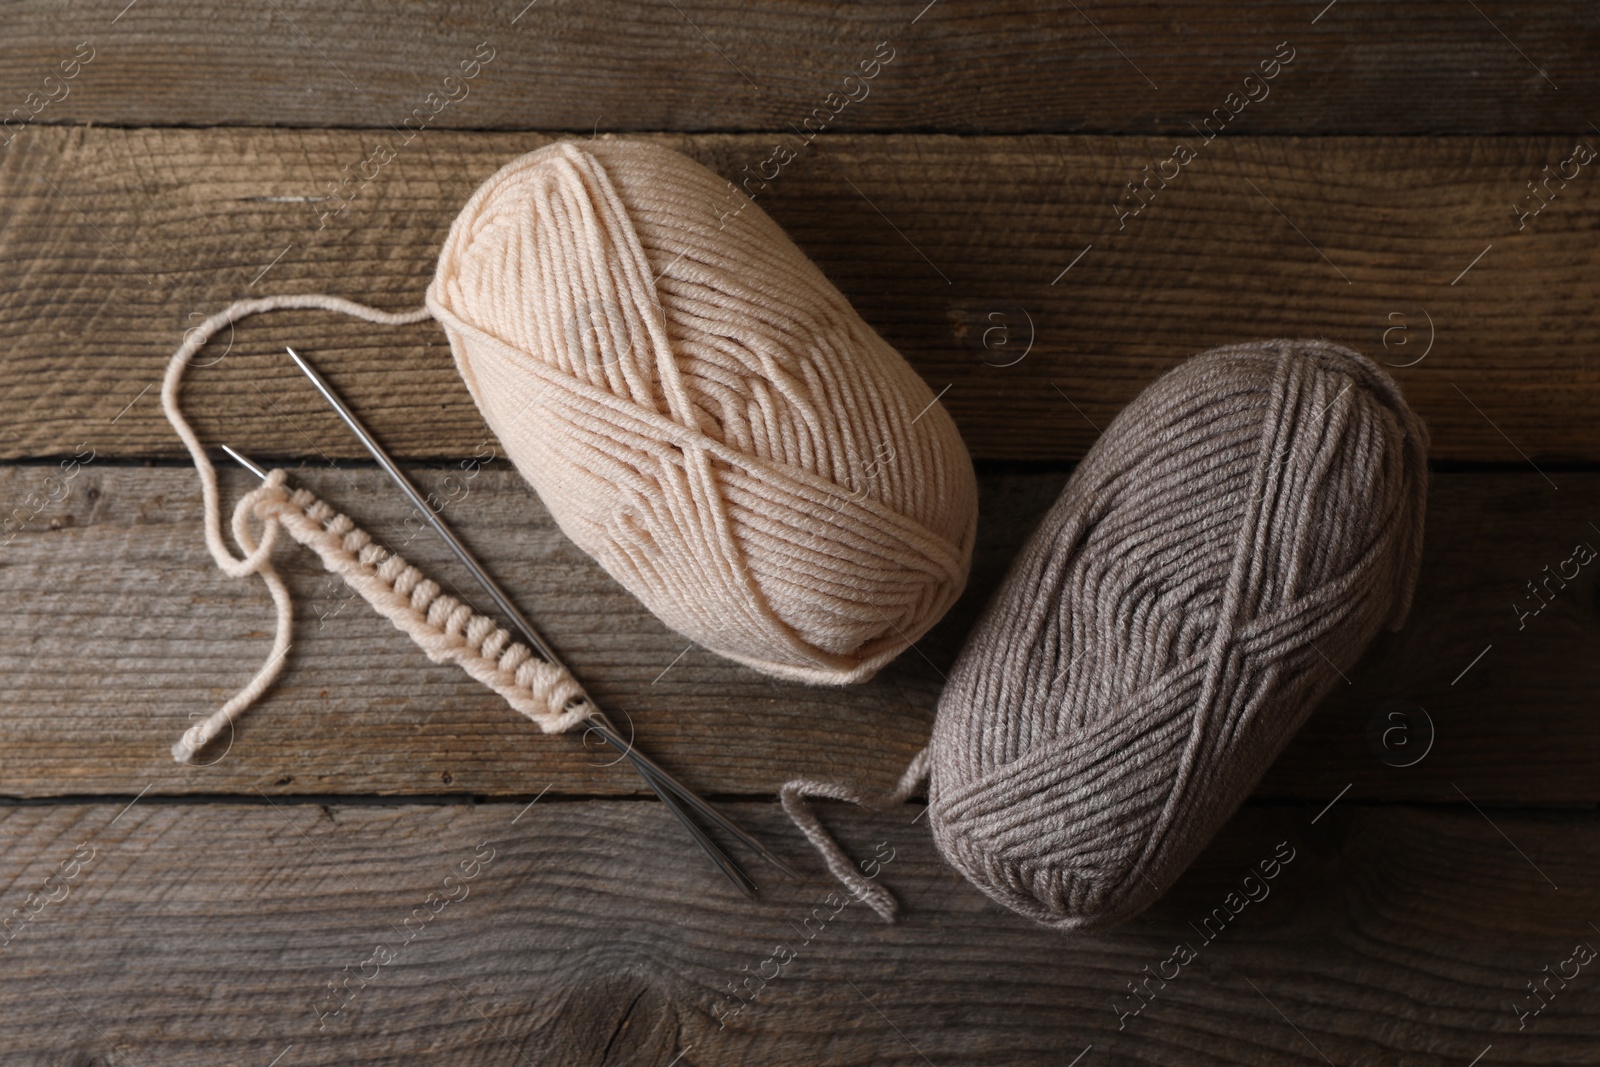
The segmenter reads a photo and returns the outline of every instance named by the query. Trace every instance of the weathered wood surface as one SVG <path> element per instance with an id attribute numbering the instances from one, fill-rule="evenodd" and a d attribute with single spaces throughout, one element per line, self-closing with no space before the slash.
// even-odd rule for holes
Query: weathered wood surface
<path id="1" fill-rule="evenodd" d="M 1292 76 L 1249 123 L 1256 133 L 1560 132 L 1580 128 L 1599 81 L 1592 59 L 1600 24 L 1593 7 L 1582 2 L 1442 4 L 1425 0 L 1192 3 L 1159 12 L 1132 0 L 1070 4 L 1036 0 L 999 5 L 913 0 L 892 4 L 764 3 L 757 16 L 740 0 L 645 4 L 598 0 L 517 0 L 465 5 L 426 0 L 336 5 L 290 0 L 240 8 L 207 0 L 82 5 L 32 0 L 8 5 L 6 34 L 0 40 L 0 102 L 42 122 L 123 125 L 398 126 L 419 107 L 435 127 L 592 130 L 782 129 L 810 113 L 883 41 L 896 51 L 864 99 L 845 108 L 837 121 L 847 129 L 971 132 L 1180 130 L 1213 108 L 1285 40 L 1298 52 Z M 44 82 L 86 39 L 95 51 L 71 80 Z M 461 87 L 444 83 L 482 44 L 492 57 Z M 453 98 L 447 107 L 428 103 L 430 92 Z"/>
<path id="2" fill-rule="evenodd" d="M 1592 813 L 1553 820 L 1511 812 L 1338 806 L 1313 823 L 1315 807 L 1246 808 L 1154 911 L 1118 931 L 1063 937 L 999 909 L 941 863 L 914 806 L 875 816 L 834 804 L 824 814 L 856 857 L 884 856 L 877 878 L 908 906 L 902 923 L 888 927 L 859 904 L 841 905 L 826 874 L 774 803 L 734 805 L 735 814 L 794 860 L 806 878 L 796 885 L 767 878 L 763 900 L 749 904 L 699 859 L 655 802 L 551 802 L 533 804 L 390 806 L 100 804 L 11 807 L 0 813 L 0 865 L 8 914 L 35 893 L 54 897 L 2 949 L 0 1056 L 16 1067 L 68 1064 L 293 1065 L 537 1064 L 541 1067 L 957 1065 L 1040 1067 L 1123 1065 L 1300 1065 L 1462 1067 L 1493 1046 L 1484 1064 L 1600 1063 L 1593 1032 L 1600 991 L 1591 962 L 1519 1030 L 1514 1006 L 1537 1007 L 1525 984 L 1561 967 L 1579 943 L 1600 943 L 1600 829 Z M 1123 1018 L 1144 967 L 1170 976 L 1141 1013 Z M 727 986 L 762 972 L 770 979 L 739 1012 Z M 1204 920 L 1243 888 L 1257 895 L 1226 923 Z M 1276 855 L 1288 858 L 1268 881 L 1244 879 Z M 1168 961 L 1181 941 L 1196 953 L 1176 974 Z M 344 972 L 345 998 L 328 991 Z"/>
<path id="3" fill-rule="evenodd" d="M 296 545 L 277 556 L 298 597 L 296 641 L 284 676 L 204 769 L 177 767 L 166 752 L 181 730 L 219 704 L 256 669 L 270 644 L 271 607 L 258 581 L 230 581 L 214 569 L 202 545 L 197 481 L 187 467 L 140 468 L 95 462 L 79 468 L 50 502 L 53 466 L 0 467 L 0 502 L 44 504 L 23 526 L 13 516 L 0 557 L 0 590 L 11 607 L 0 624 L 0 793 L 17 796 L 107 793 L 376 793 L 532 796 L 548 785 L 565 794 L 633 794 L 640 782 L 573 737 L 546 737 L 455 668 L 434 665 Z M 1351 797 L 1461 802 L 1457 787 L 1481 802 L 1596 804 L 1600 795 L 1593 769 L 1600 752 L 1597 563 L 1563 587 L 1549 585 L 1550 606 L 1520 621 L 1513 605 L 1536 606 L 1525 585 L 1558 569 L 1580 540 L 1600 547 L 1600 474 L 1559 472 L 1559 492 L 1531 473 L 1435 475 L 1423 575 L 1415 611 L 1402 633 L 1382 635 L 1271 772 L 1260 794 L 1324 802 L 1353 782 Z M 509 468 L 459 469 L 417 475 L 606 707 L 634 714 L 642 745 L 710 794 L 768 796 L 798 773 L 860 780 L 887 787 L 927 737 L 940 683 L 977 611 L 1064 480 L 1066 471 L 983 474 L 981 540 L 967 596 L 936 630 L 867 685 L 835 690 L 779 682 L 713 656 L 666 629 L 559 533 L 531 490 Z M 294 475 L 431 572 L 471 592 L 470 580 L 375 469 L 308 467 Z M 1407 699 L 1427 710 L 1437 740 L 1415 766 L 1393 767 L 1425 749 L 1428 733 L 1419 715 L 1388 721 L 1385 701 Z M 253 481 L 242 470 L 223 471 L 231 499 Z"/>
<path id="4" fill-rule="evenodd" d="M 1075 459 L 1142 386 L 1183 359 L 1213 344 L 1284 335 L 1327 335 L 1389 362 L 1432 431 L 1435 460 L 1600 461 L 1593 414 L 1600 399 L 1599 203 L 1586 168 L 1518 232 L 1513 207 L 1542 168 L 1567 158 L 1575 137 L 1447 138 L 1220 138 L 1120 230 L 1113 205 L 1124 183 L 1172 154 L 1173 138 L 845 136 L 817 140 L 759 199 L 937 390 L 978 458 Z M 74 130 L 30 129 L 0 160 L 0 398 L 9 414 L 0 457 L 65 455 L 87 440 L 103 455 L 173 456 L 179 447 L 149 391 L 185 329 L 238 296 L 331 291 L 394 309 L 419 304 L 447 226 L 477 183 L 515 155 L 546 142 L 544 135 L 424 132 L 319 230 L 325 185 L 372 151 L 374 133 L 283 130 Z M 217 343 L 228 358 L 191 376 L 199 427 L 276 454 L 354 456 L 359 450 L 280 353 L 286 340 L 311 351 L 397 454 L 449 458 L 470 455 L 486 434 L 435 325 L 385 329 L 324 314 L 285 313 L 248 321 Z M 767 134 L 662 137 L 731 177 L 771 152 Z"/>

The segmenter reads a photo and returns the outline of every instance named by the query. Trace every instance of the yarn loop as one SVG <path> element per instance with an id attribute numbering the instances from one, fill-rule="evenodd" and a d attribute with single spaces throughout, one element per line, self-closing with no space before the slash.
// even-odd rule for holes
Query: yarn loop
<path id="1" fill-rule="evenodd" d="M 162 393 L 163 409 L 191 453 L 201 480 L 207 544 L 220 570 L 234 578 L 257 574 L 271 593 L 277 616 L 275 639 L 269 657 L 248 684 L 214 713 L 184 732 L 171 751 L 177 762 L 190 763 L 265 691 L 282 670 L 293 632 L 290 591 L 270 561 L 280 531 L 317 553 L 328 571 L 334 573 L 417 644 L 436 663 L 453 662 L 547 732 L 562 732 L 586 722 L 591 710 L 580 686 L 567 670 L 542 660 L 493 621 L 448 594 L 400 556 L 379 544 L 350 519 L 304 489 L 287 490 L 284 470 L 271 470 L 263 484 L 240 498 L 232 514 L 231 533 L 244 555 L 235 557 L 222 540 L 219 495 L 215 471 L 177 402 L 183 373 L 195 351 L 221 328 L 257 312 L 285 307 L 319 307 L 387 324 L 420 321 L 428 312 L 387 313 L 329 296 L 293 296 L 239 301 L 200 324 L 170 361 Z M 263 525 L 259 538 L 250 527 L 252 518 Z"/>

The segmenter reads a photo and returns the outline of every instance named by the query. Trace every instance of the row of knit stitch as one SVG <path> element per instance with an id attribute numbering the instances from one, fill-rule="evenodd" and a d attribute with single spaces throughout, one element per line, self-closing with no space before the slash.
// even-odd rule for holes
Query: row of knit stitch
<path id="1" fill-rule="evenodd" d="M 338 574 L 375 609 L 413 639 L 435 663 L 454 662 L 547 732 L 567 731 L 590 714 L 582 689 L 567 671 L 543 661 L 493 621 L 457 599 L 442 593 L 439 586 L 400 556 L 374 541 L 366 531 L 304 488 L 289 491 L 274 477 L 246 497 L 246 505 L 260 520 L 279 523 L 298 542 L 315 551 L 329 571 Z"/>

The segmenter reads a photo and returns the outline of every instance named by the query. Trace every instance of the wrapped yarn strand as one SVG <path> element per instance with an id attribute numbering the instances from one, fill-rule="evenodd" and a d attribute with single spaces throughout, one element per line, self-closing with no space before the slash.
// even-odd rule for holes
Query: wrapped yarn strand
<path id="1" fill-rule="evenodd" d="M 1223 347 L 1198 355 L 1156 381 L 1119 414 L 1081 462 L 972 630 L 941 694 L 930 744 L 911 767 L 928 771 L 929 825 L 942 856 L 985 894 L 1024 916 L 1062 930 L 1103 928 L 1136 916 L 1170 887 L 1242 802 L 1322 697 L 1348 672 L 1383 625 L 1398 629 L 1409 611 L 1420 565 L 1427 484 L 1427 432 L 1386 371 L 1347 348 L 1323 341 L 1280 340 Z M 837 872 L 849 864 L 818 824 L 797 819 Z M 802 781 L 788 787 L 797 794 L 856 798 Z"/>

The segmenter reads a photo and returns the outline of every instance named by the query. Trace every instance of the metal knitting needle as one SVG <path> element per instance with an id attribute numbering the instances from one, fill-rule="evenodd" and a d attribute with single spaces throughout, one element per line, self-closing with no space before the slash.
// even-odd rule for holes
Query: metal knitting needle
<path id="1" fill-rule="evenodd" d="M 268 477 L 268 472 L 263 468 L 237 451 L 226 445 L 222 445 L 221 448 L 232 458 L 263 481 Z"/>
<path id="2" fill-rule="evenodd" d="M 745 872 L 732 860 L 690 819 L 674 798 L 650 778 L 643 767 L 639 767 L 641 773 L 663 802 L 729 880 L 750 898 L 755 897 L 755 885 Z M 259 478 L 265 480 L 269 473 L 250 459 L 227 445 L 221 445 L 224 451 Z M 637 753 L 630 753 L 629 747 L 610 730 L 601 735 L 621 749 L 624 755 L 640 758 Z"/>
<path id="3" fill-rule="evenodd" d="M 509 618 L 531 646 L 553 665 L 572 673 L 472 553 L 451 530 L 322 376 L 298 352 L 286 346 L 289 355 L 370 453 L 478 581 L 505 616 Z M 597 734 L 624 754 L 663 800 L 669 792 L 746 845 L 789 877 L 798 880 L 799 875 L 774 853 L 625 740 L 617 732 L 603 711 L 591 701 L 593 712 L 588 723 Z"/>
<path id="4" fill-rule="evenodd" d="M 675 799 L 647 773 L 650 769 L 639 764 L 644 757 L 622 740 L 611 727 L 608 720 L 598 725 L 591 718 L 587 724 L 630 759 L 657 795 L 729 880 L 749 897 L 755 898 L 755 885 L 748 875 L 691 821 Z M 223 450 L 259 478 L 266 480 L 267 471 L 244 455 L 226 445 L 222 445 Z M 596 714 L 603 714 L 596 708 Z"/>
<path id="5" fill-rule="evenodd" d="M 291 357 L 362 443 L 477 580 L 506 617 L 510 618 L 531 647 L 550 663 L 572 673 L 482 565 L 439 516 L 328 383 L 301 355 L 286 346 Z M 591 702 L 594 711 L 587 723 L 599 736 L 624 754 L 658 794 L 663 796 L 663 788 L 746 845 L 786 875 L 798 881 L 799 875 L 774 853 L 621 737 L 604 712 Z"/>

